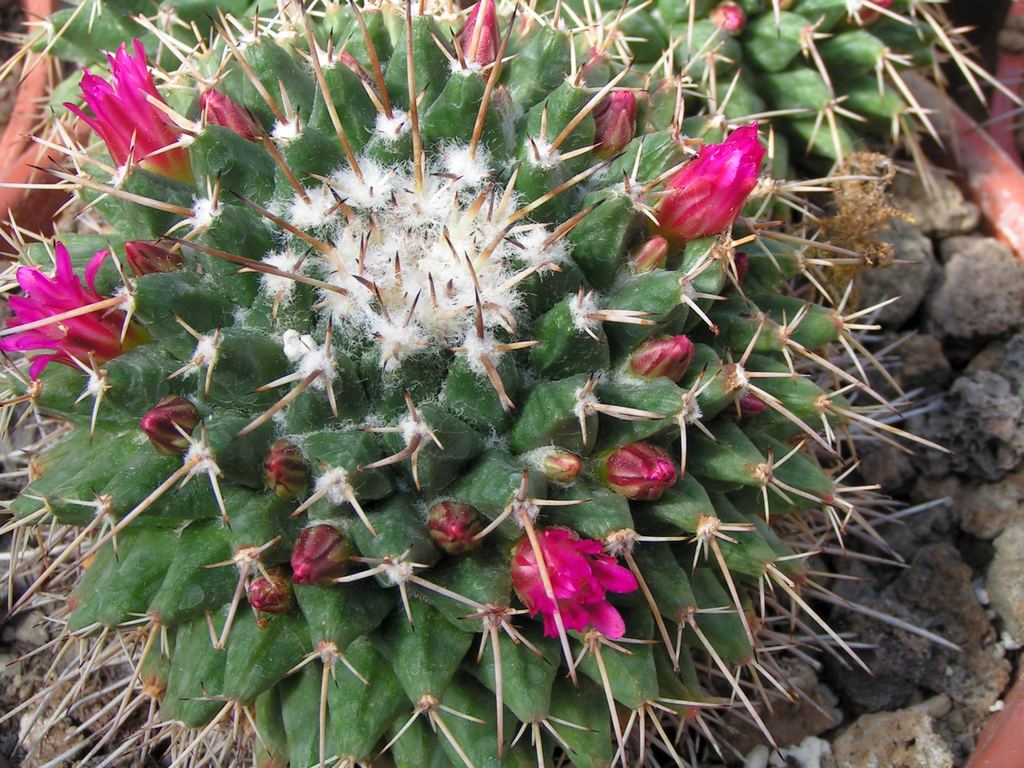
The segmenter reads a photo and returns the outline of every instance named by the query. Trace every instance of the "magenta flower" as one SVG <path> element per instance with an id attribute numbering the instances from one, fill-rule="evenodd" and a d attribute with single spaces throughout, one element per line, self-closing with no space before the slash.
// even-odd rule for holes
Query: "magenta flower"
<path id="1" fill-rule="evenodd" d="M 756 184 L 765 151 L 758 139 L 756 124 L 736 129 L 724 143 L 704 145 L 698 155 L 668 181 L 667 192 L 661 202 L 658 213 L 661 234 L 673 241 L 683 242 L 719 233 L 733 223 Z"/>
<path id="2" fill-rule="evenodd" d="M 50 350 L 49 354 L 34 355 L 30 369 L 30 377 L 35 380 L 51 361 L 74 366 L 76 360 L 86 365 L 91 355 L 98 364 L 110 360 L 145 340 L 145 334 L 137 325 L 130 324 L 122 342 L 121 338 L 125 315 L 112 304 L 94 311 L 16 332 L 0 340 L 0 349 L 6 352 L 41 350 Z M 86 287 L 74 272 L 70 256 L 63 244 L 57 243 L 55 249 L 56 272 L 52 278 L 35 267 L 21 267 L 15 276 L 25 296 L 11 296 L 8 303 L 14 315 L 7 320 L 7 328 L 16 328 L 104 301 L 104 297 L 97 293 L 94 286 L 95 276 L 108 252 L 100 251 L 91 259 L 85 271 Z"/>
<path id="3" fill-rule="evenodd" d="M 131 159 L 152 171 L 182 181 L 191 181 L 191 173 L 186 150 L 180 146 L 164 151 L 179 140 L 181 132 L 161 110 L 146 97 L 165 103 L 155 87 L 148 69 L 143 44 L 137 39 L 133 41 L 135 56 L 131 57 L 123 43 L 115 55 L 108 55 L 111 72 L 110 83 L 85 69 L 80 86 L 84 102 L 93 113 L 92 118 L 72 103 L 65 103 L 66 107 L 83 120 L 102 138 L 115 162 L 121 166 Z"/>
<path id="4" fill-rule="evenodd" d="M 609 452 L 599 459 L 598 474 L 601 479 L 612 491 L 633 500 L 650 501 L 659 499 L 665 490 L 676 484 L 677 478 L 677 471 L 673 460 L 663 448 L 646 442 L 634 442 Z"/>
<path id="5" fill-rule="evenodd" d="M 731 0 L 726 0 L 711 11 L 710 20 L 718 27 L 731 35 L 737 35 L 742 32 L 746 22 L 746 15 L 742 8 L 735 2 Z"/>
<path id="6" fill-rule="evenodd" d="M 523 537 L 514 548 L 512 560 L 512 584 L 517 594 L 532 616 L 543 614 L 545 636 L 558 636 L 557 625 L 554 619 L 556 605 L 566 629 L 581 632 L 592 626 L 610 639 L 619 639 L 625 634 L 625 625 L 620 613 L 607 601 L 606 592 L 628 593 L 638 589 L 637 581 L 629 570 L 617 564 L 614 558 L 603 553 L 600 541 L 579 538 L 575 531 L 554 527 L 536 530 L 544 564 L 551 580 L 554 602 L 547 596 L 534 550 L 528 537 Z"/>

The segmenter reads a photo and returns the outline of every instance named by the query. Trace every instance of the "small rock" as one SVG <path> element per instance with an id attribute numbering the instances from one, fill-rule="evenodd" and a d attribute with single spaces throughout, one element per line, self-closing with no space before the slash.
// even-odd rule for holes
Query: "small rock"
<path id="1" fill-rule="evenodd" d="M 990 343 L 982 348 L 970 361 L 964 369 L 965 373 L 972 373 L 980 371 L 987 371 L 996 373 L 1000 373 L 1002 368 L 1005 342 L 997 340 Z"/>
<path id="2" fill-rule="evenodd" d="M 975 537 L 987 540 L 993 540 L 1009 526 L 1015 524 L 1024 524 L 1024 470 L 1017 470 L 998 482 L 964 487 L 957 496 L 954 511 L 957 522 L 961 529 Z"/>
<path id="3" fill-rule="evenodd" d="M 951 366 L 943 352 L 941 342 L 933 336 L 918 333 L 908 337 L 899 345 L 895 352 L 899 359 L 900 363 L 896 372 L 897 379 L 904 389 L 909 390 L 923 387 L 930 390 L 937 390 L 946 385 L 952 376 Z"/>
<path id="4" fill-rule="evenodd" d="M 950 454 L 928 449 L 915 457 L 915 462 L 923 472 L 933 477 L 943 477 L 953 470 L 971 478 L 998 481 L 1018 467 L 1024 459 L 1024 431 L 1021 427 L 1024 416 L 1024 400 L 1014 393 L 1011 383 L 1003 376 L 987 371 L 980 371 L 958 378 L 945 396 L 940 408 L 915 421 L 910 430 L 948 448 Z"/>
<path id="5" fill-rule="evenodd" d="M 1024 524 L 1014 524 L 1005 529 L 995 540 L 995 554 L 989 567 L 986 584 L 986 589 L 990 597 L 992 607 L 996 610 L 1003 622 L 1006 631 L 1015 643 L 1024 642 L 1024 556 Z"/>
<path id="6" fill-rule="evenodd" d="M 773 768 L 837 768 L 831 746 L 828 742 L 814 736 L 809 736 L 797 745 L 781 749 L 778 753 L 772 756 L 769 765 Z"/>
<path id="7" fill-rule="evenodd" d="M 912 216 L 914 223 L 927 234 L 940 238 L 971 232 L 977 227 L 980 218 L 979 209 L 974 203 L 966 200 L 955 181 L 938 174 L 932 174 L 931 195 L 926 190 L 919 177 L 899 173 L 894 180 L 892 187 L 893 202 L 896 207 Z"/>
<path id="8" fill-rule="evenodd" d="M 898 711 L 863 715 L 833 742 L 832 747 L 838 768 L 953 768 L 953 755 L 934 728 L 934 718 L 949 712 L 950 704 L 948 697 L 938 696 L 914 707 Z"/>
<path id="9" fill-rule="evenodd" d="M 918 473 L 906 453 L 891 445 L 880 443 L 862 454 L 859 469 L 861 475 L 869 483 L 878 484 L 886 495 L 905 495 L 913 484 Z"/>
<path id="10" fill-rule="evenodd" d="M 893 221 L 890 230 L 882 234 L 882 239 L 892 244 L 896 259 L 891 265 L 862 271 L 857 275 L 856 284 L 859 297 L 859 305 L 866 308 L 898 296 L 899 300 L 883 307 L 873 314 L 873 319 L 885 326 L 898 329 L 916 313 L 934 281 L 941 275 L 933 250 L 932 243 L 918 228 L 900 221 Z"/>
<path id="11" fill-rule="evenodd" d="M 942 279 L 937 289 L 930 293 L 927 305 L 929 332 L 941 339 L 960 342 L 990 339 L 1018 330 L 1024 321 L 1024 266 L 1007 246 L 992 238 L 973 237 L 954 237 L 943 242 L 941 248 L 946 262 Z"/>

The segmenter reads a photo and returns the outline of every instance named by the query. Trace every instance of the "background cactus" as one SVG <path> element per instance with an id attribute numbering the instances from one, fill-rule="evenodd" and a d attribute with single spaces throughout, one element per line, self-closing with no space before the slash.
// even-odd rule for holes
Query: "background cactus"
<path id="1" fill-rule="evenodd" d="M 885 407 L 857 361 L 832 362 L 830 346 L 860 350 L 858 317 L 799 298 L 789 284 L 803 270 L 859 257 L 755 221 L 780 185 L 755 185 L 764 150 L 752 125 L 735 131 L 718 146 L 694 149 L 718 124 L 663 126 L 625 84 L 635 73 L 575 55 L 571 35 L 528 10 L 502 19 L 488 0 L 466 15 L 425 8 L 332 6 L 317 14 L 290 5 L 269 19 L 218 20 L 212 38 L 187 50 L 153 32 L 177 64 L 152 89 L 140 45 L 111 58 L 110 86 L 90 76 L 82 83 L 86 112 L 107 147 L 64 147 L 79 173 L 56 170 L 109 225 L 101 233 L 24 246 L 13 317 L 2 342 L 8 351 L 43 351 L 8 375 L 13 403 L 58 416 L 76 427 L 32 462 L 33 481 L 11 505 L 18 536 L 44 521 L 81 530 L 18 603 L 23 606 L 58 573 L 85 569 L 69 600 L 68 637 L 122 638 L 136 663 L 115 722 L 151 701 L 150 719 L 174 730 L 175 765 L 218 754 L 244 720 L 259 765 L 369 764 L 383 751 L 396 766 L 544 763 L 559 755 L 579 766 L 632 762 L 651 750 L 681 765 L 696 733 L 718 748 L 708 722 L 732 699 L 763 729 L 756 702 L 777 679 L 778 619 L 799 611 L 801 626 L 856 657 L 802 596 L 817 587 L 804 557 L 852 519 L 871 530 L 853 503 L 863 489 L 846 489 L 843 436 L 893 428 L 872 420 L 872 403 Z M 119 748 L 149 749 L 151 733 L 137 728 Z M 751 189 L 750 215 L 731 222 Z"/>
<path id="2" fill-rule="evenodd" d="M 529 4 L 528 15 L 573 32 L 573 46 L 585 79 L 600 81 L 612 69 L 631 62 L 634 73 L 623 84 L 642 87 L 649 93 L 650 124 L 663 129 L 681 121 L 685 135 L 719 141 L 725 121 L 769 119 L 780 131 L 771 139 L 775 177 L 790 178 L 810 167 L 817 174 L 863 145 L 865 136 L 906 141 L 912 154 L 918 155 L 917 135 L 922 129 L 935 136 L 930 120 L 901 77 L 908 69 L 934 73 L 939 63 L 951 58 L 983 102 L 982 86 L 990 86 L 1017 100 L 965 53 L 966 45 L 944 16 L 941 4 L 911 0 L 669 0 L 625 4 L 608 0 L 542 0 Z M 193 0 L 151 13 L 150 4 L 129 0 L 89 0 L 59 11 L 30 38 L 35 51 L 45 50 L 70 61 L 91 64 L 125 40 L 139 37 L 165 68 L 177 69 L 183 56 L 210 35 L 211 21 L 223 12 L 245 20 L 267 10 L 243 1 Z M 322 9 L 328 32 L 344 4 L 326 3 Z M 678 89 L 691 96 L 683 113 L 676 112 Z M 59 99 L 78 84 L 75 75 L 56 94 Z"/>

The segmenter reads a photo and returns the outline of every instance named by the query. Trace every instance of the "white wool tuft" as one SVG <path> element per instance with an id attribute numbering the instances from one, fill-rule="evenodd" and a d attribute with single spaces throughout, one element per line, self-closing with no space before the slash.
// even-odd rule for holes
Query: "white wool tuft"
<path id="1" fill-rule="evenodd" d="M 321 226 L 329 221 L 331 209 L 335 206 L 336 202 L 328 189 L 321 187 L 306 190 L 308 201 L 297 194 L 289 206 L 288 219 L 293 226 L 302 229 Z"/>

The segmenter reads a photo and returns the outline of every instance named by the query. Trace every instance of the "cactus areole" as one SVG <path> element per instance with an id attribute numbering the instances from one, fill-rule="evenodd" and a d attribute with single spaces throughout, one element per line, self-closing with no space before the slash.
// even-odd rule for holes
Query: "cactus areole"
<path id="1" fill-rule="evenodd" d="M 87 563 L 69 602 L 68 630 L 86 636 L 143 638 L 139 672 L 157 720 L 195 730 L 177 758 L 199 757 L 209 734 L 244 731 L 259 766 L 365 765 L 384 752 L 396 767 L 632 763 L 652 738 L 676 761 L 672 719 L 706 730 L 701 707 L 732 700 L 762 727 L 745 665 L 774 664 L 759 635 L 785 600 L 802 607 L 806 547 L 785 537 L 847 515 L 834 433 L 860 412 L 818 380 L 849 390 L 866 386 L 816 353 L 849 333 L 838 316 L 786 290 L 801 268 L 804 241 L 756 224 L 766 142 L 753 119 L 666 124 L 641 75 L 620 62 L 613 45 L 573 38 L 550 13 L 506 15 L 484 0 L 469 10 L 340 3 L 309 9 L 285 3 L 279 17 L 227 21 L 191 52 L 165 49 L 157 67 L 138 39 L 112 48 L 107 71 L 87 71 L 66 120 L 84 122 L 96 134 L 74 183 L 107 230 L 26 247 L 1 347 L 23 369 L 7 380 L 30 405 L 75 427 L 33 462 L 33 480 L 11 507 L 22 525 L 48 520 L 87 528 L 79 546 Z M 717 22 L 745 36 L 767 17 Z"/>

